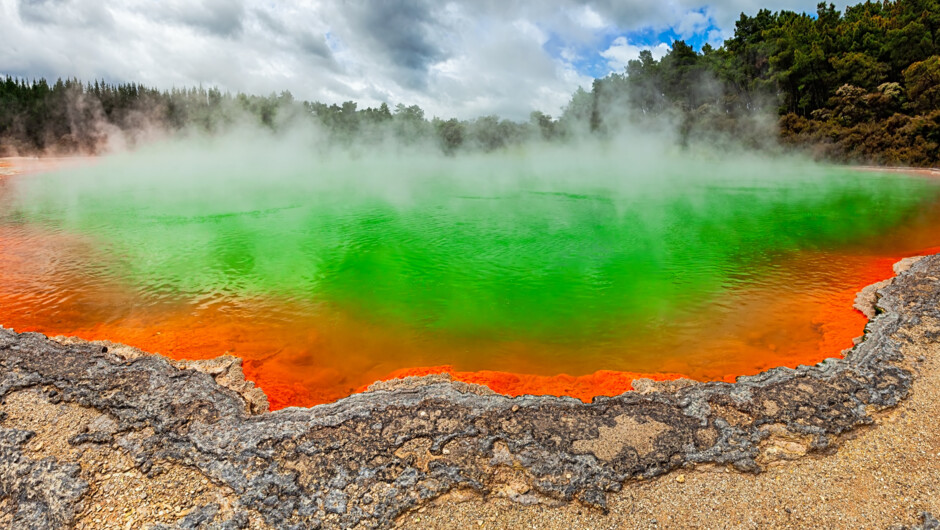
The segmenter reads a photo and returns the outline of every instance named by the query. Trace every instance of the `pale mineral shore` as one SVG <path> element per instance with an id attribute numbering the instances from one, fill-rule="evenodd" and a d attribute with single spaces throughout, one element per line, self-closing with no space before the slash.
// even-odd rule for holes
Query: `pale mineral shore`
<path id="1" fill-rule="evenodd" d="M 241 376 L 240 361 L 231 357 L 200 363 L 177 363 L 124 346 L 0 330 L 0 528 L 135 528 L 159 525 L 186 528 L 251 528 L 366 527 L 615 528 L 762 527 L 883 528 L 934 522 L 925 512 L 940 513 L 940 400 L 940 254 L 914 262 L 892 282 L 858 301 L 879 308 L 862 342 L 842 359 L 830 359 L 814 367 L 778 368 L 734 383 L 640 382 L 638 391 L 585 404 L 569 398 L 541 397 L 510 398 L 439 376 L 373 385 L 373 390 L 327 405 L 267 412 L 264 396 Z"/>

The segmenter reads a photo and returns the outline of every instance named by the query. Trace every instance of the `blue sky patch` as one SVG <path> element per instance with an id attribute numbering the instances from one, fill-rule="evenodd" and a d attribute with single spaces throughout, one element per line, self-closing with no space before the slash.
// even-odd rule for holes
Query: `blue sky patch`
<path id="1" fill-rule="evenodd" d="M 624 37 L 628 43 L 643 49 L 652 49 L 663 43 L 669 46 L 677 40 L 682 39 L 682 35 L 673 26 L 666 29 L 649 26 L 638 30 L 622 31 L 616 28 L 604 32 L 596 42 L 596 46 L 577 46 L 564 41 L 557 33 L 549 33 L 549 38 L 542 47 L 553 57 L 559 58 L 571 63 L 579 73 L 597 78 L 607 76 L 611 71 L 608 59 L 600 54 L 610 48 L 618 38 Z M 710 37 L 720 30 L 713 19 L 709 17 L 705 9 L 694 11 L 707 17 L 707 24 L 690 35 L 686 36 L 685 41 L 697 51 L 710 41 Z M 565 53 L 573 53 L 576 58 L 564 57 Z"/>

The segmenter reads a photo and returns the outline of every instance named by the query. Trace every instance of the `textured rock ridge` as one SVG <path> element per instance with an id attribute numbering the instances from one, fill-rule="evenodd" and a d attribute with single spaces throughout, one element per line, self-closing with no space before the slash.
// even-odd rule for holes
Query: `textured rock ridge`
<path id="1" fill-rule="evenodd" d="M 607 493 L 617 491 L 625 481 L 656 476 L 680 467 L 704 464 L 726 466 L 745 472 L 759 472 L 767 465 L 836 447 L 842 433 L 873 422 L 877 411 L 895 405 L 908 394 L 913 376 L 899 346 L 914 339 L 913 328 L 934 330 L 915 339 L 935 341 L 940 337 L 940 255 L 921 260 L 877 293 L 878 316 L 867 325 L 865 339 L 842 359 L 829 359 L 818 365 L 774 369 L 736 382 L 656 386 L 587 404 L 566 397 L 503 397 L 439 378 L 405 384 L 374 386 L 375 390 L 309 409 L 294 408 L 256 414 L 243 394 L 221 385 L 211 374 L 174 365 L 160 356 L 120 356 L 100 345 L 73 341 L 55 342 L 41 335 L 0 330 L 0 399 L 9 400 L 25 392 L 42 392 L 48 402 L 89 409 L 107 418 L 106 428 L 93 427 L 68 439 L 73 447 L 95 444 L 111 448 L 130 461 L 134 473 L 156 476 L 175 466 L 184 466 L 224 492 L 229 504 L 208 503 L 175 520 L 178 527 L 239 528 L 256 522 L 279 528 L 388 526 L 401 514 L 437 496 L 469 492 L 504 496 L 523 503 L 576 501 L 605 510 Z M 0 415 L 0 521 L 15 520 L 23 527 L 61 526 L 87 507 L 87 486 L 70 463 L 50 456 L 36 461 L 22 451 L 31 431 L 9 427 Z"/>

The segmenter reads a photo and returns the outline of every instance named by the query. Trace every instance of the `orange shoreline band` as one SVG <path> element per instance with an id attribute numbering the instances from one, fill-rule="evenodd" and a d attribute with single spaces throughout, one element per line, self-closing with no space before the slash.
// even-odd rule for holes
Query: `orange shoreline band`
<path id="1" fill-rule="evenodd" d="M 448 365 L 408 368 L 391 372 L 383 381 L 436 374 L 449 374 L 454 380 L 486 386 L 496 392 L 510 396 L 531 395 L 551 395 L 572 397 L 587 403 L 597 396 L 614 396 L 633 390 L 633 380 L 643 378 L 658 381 L 667 381 L 687 378 L 684 374 L 667 373 L 651 374 L 602 370 L 584 376 L 572 376 L 565 374 L 545 376 L 494 371 L 461 372 Z M 841 335 L 830 346 L 840 347 L 837 354 L 835 350 L 827 357 L 840 356 L 844 349 L 851 347 L 855 338 L 861 334 L 867 321 L 866 317 L 850 303 L 829 315 L 839 322 L 831 322 Z M 893 265 L 905 256 L 874 258 L 859 288 L 848 293 L 854 301 L 855 294 L 865 287 L 894 276 Z M 923 250 L 922 255 L 940 253 L 940 246 Z M 722 380 L 726 382 L 734 382 L 741 374 L 725 376 Z M 364 392 L 369 385 L 358 388 L 357 392 Z"/>
<path id="2" fill-rule="evenodd" d="M 633 390 L 633 381 L 641 378 L 664 381 L 686 378 L 682 373 L 644 373 L 603 370 L 580 376 L 561 374 L 548 376 L 495 371 L 458 371 L 449 365 L 404 368 L 394 371 L 378 380 L 386 381 L 408 377 L 448 373 L 453 380 L 483 385 L 498 393 L 511 396 L 528 395 L 545 395 L 568 396 L 587 402 L 598 396 L 614 396 Z M 802 364 L 819 362 L 829 357 L 841 357 L 843 350 L 853 347 L 853 339 L 862 335 L 867 318 L 853 307 L 855 296 L 862 288 L 894 276 L 893 265 L 905 256 L 879 256 L 873 258 L 860 278 L 857 287 L 840 293 L 837 303 L 818 316 L 829 330 L 817 354 L 810 354 Z M 269 380 L 261 368 L 261 363 L 245 360 L 245 374 L 267 392 L 273 410 L 291 406 L 309 406 L 319 403 L 309 401 L 309 395 L 302 387 Z M 733 382 L 740 376 L 749 374 L 726 374 L 720 381 Z M 940 253 L 940 247 L 926 249 L 919 254 Z M 365 391 L 369 385 L 361 385 L 355 392 Z"/>
<path id="3" fill-rule="evenodd" d="M 298 374 L 258 354 L 273 336 L 250 336 L 259 329 L 249 329 L 244 322 L 218 323 L 207 320 L 191 320 L 189 315 L 177 315 L 156 325 L 98 321 L 91 325 L 75 324 L 88 316 L 81 301 L 55 305 L 54 310 L 40 314 L 30 311 L 28 301 L 0 289 L 0 321 L 21 331 L 36 331 L 52 335 L 59 334 L 73 335 L 88 340 L 112 340 L 149 351 L 160 352 L 174 359 L 196 359 L 213 357 L 225 353 L 225 344 L 237 335 L 247 350 L 231 352 L 242 357 L 246 378 L 256 383 L 268 395 L 272 410 L 293 406 L 309 406 L 331 402 L 351 393 L 365 390 L 369 386 L 360 383 L 347 386 L 345 391 L 338 390 L 338 374 L 326 372 Z M 486 386 L 498 393 L 513 396 L 530 394 L 569 396 L 588 402 L 597 396 L 614 396 L 633 389 L 633 380 L 643 378 L 664 381 L 687 377 L 681 373 L 649 373 L 602 370 L 586 375 L 540 375 L 493 371 L 457 371 L 450 365 L 402 368 L 375 379 L 382 380 L 446 373 L 456 380 Z M 811 319 L 824 329 L 822 343 L 783 363 L 772 364 L 755 362 L 752 374 L 780 365 L 810 364 L 838 355 L 852 344 L 853 339 L 862 334 L 867 319 L 851 306 L 856 294 L 863 287 L 894 276 L 892 265 L 904 256 L 870 256 L 858 275 L 856 287 L 840 292 L 822 307 L 815 309 Z M 8 254 L 0 257 L 0 264 L 5 263 L 11 267 L 0 267 L 4 281 L 18 283 L 28 279 L 15 274 L 20 267 L 9 261 L 23 258 Z M 738 372 L 710 379 L 732 382 L 740 375 L 752 375 Z M 940 252 L 940 247 L 924 249 L 923 254 Z M 0 249 L 6 246 L 0 237 Z"/>
<path id="4" fill-rule="evenodd" d="M 400 379 L 407 377 L 437 374 L 447 374 L 457 381 L 485 386 L 498 393 L 511 396 L 530 395 L 551 395 L 572 397 L 588 403 L 596 396 L 615 396 L 633 389 L 633 380 L 644 378 L 656 381 L 667 381 L 686 378 L 683 374 L 648 374 L 602 370 L 587 375 L 575 376 L 564 374 L 545 376 L 495 371 L 483 371 L 467 372 L 455 371 L 451 365 L 410 368 L 395 371 L 384 380 Z M 356 390 L 362 393 L 369 387 L 366 385 Z"/>
<path id="5" fill-rule="evenodd" d="M 245 375 L 266 393 L 274 410 L 292 406 L 311 406 L 329 402 L 369 387 L 360 380 L 349 384 L 342 383 L 342 375 L 311 364 L 307 373 L 297 373 L 291 365 L 280 365 L 265 352 L 272 346 L 265 341 L 279 336 L 283 330 L 266 329 L 267 335 L 252 335 L 261 328 L 249 321 L 214 321 L 210 318 L 194 318 L 189 314 L 174 314 L 154 322 L 114 322 L 90 313 L 87 301 L 102 294 L 74 288 L 46 312 L 33 311 L 23 291 L 0 289 L 0 323 L 24 331 L 71 335 L 88 340 L 111 340 L 178 359 L 204 359 L 224 354 L 228 343 L 238 343 L 238 350 L 231 353 L 242 358 Z M 541 375 L 494 371 L 457 371 L 451 364 L 402 368 L 376 378 L 383 381 L 413 376 L 448 373 L 454 380 L 486 386 L 498 393 L 509 395 L 565 395 L 588 402 L 597 396 L 614 396 L 633 389 L 633 381 L 642 378 L 663 381 L 684 378 L 683 367 L 663 366 L 665 374 L 603 370 L 584 375 Z M 749 375 L 777 366 L 815 363 L 827 358 L 841 355 L 863 331 L 867 318 L 852 307 L 856 293 L 866 286 L 895 276 L 891 266 L 905 255 L 875 255 L 864 257 L 864 264 L 856 275 L 853 269 L 854 286 L 826 299 L 825 303 L 810 309 L 812 322 L 822 330 L 820 343 L 784 360 L 752 359 L 754 367 L 710 379 L 732 382 L 740 375 Z M 28 281 L 33 270 L 22 250 L 30 242 L 0 238 L 0 283 L 29 285 Z M 940 253 L 940 246 L 921 250 L 921 254 Z M 108 303 L 130 303 L 127 299 L 117 296 Z M 66 244 L 67 240 L 51 240 L 50 245 Z M 9 161 L 0 160 L 0 167 L 9 167 Z"/>

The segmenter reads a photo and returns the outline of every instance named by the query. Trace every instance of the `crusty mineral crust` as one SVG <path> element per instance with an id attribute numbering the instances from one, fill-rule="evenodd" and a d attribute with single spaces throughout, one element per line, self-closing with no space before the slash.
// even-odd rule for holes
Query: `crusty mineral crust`
<path id="1" fill-rule="evenodd" d="M 626 480 L 656 476 L 676 468 L 705 463 L 727 465 L 746 472 L 758 472 L 768 463 L 834 447 L 840 434 L 873 421 L 874 412 L 895 405 L 908 394 L 912 377 L 899 346 L 913 327 L 940 324 L 940 255 L 923 259 L 878 292 L 880 313 L 867 327 L 866 339 L 843 359 L 829 359 L 814 367 L 779 368 L 735 382 L 652 387 L 587 404 L 566 397 L 507 397 L 479 392 L 437 377 L 420 384 L 389 385 L 327 405 L 252 415 L 243 397 L 202 372 L 178 368 L 160 356 L 119 357 L 95 344 L 54 342 L 41 335 L 0 330 L 0 399 L 26 389 L 41 389 L 51 401 L 93 409 L 113 420 L 106 431 L 90 430 L 69 440 L 73 444 L 109 444 L 128 455 L 142 473 L 157 474 L 165 466 L 189 466 L 235 495 L 236 508 L 223 513 L 216 504 L 198 508 L 179 520 L 179 526 L 239 527 L 260 516 L 272 527 L 388 526 L 402 513 L 443 493 L 468 491 L 506 496 L 522 503 L 578 501 L 604 510 L 607 492 L 617 491 Z M 32 433 L 4 426 L 0 417 L 0 521 L 12 521 L 15 527 L 59 527 L 83 511 L 87 487 L 72 464 L 47 457 L 36 461 L 24 448 Z M 940 337 L 940 327 L 928 339 Z"/>

